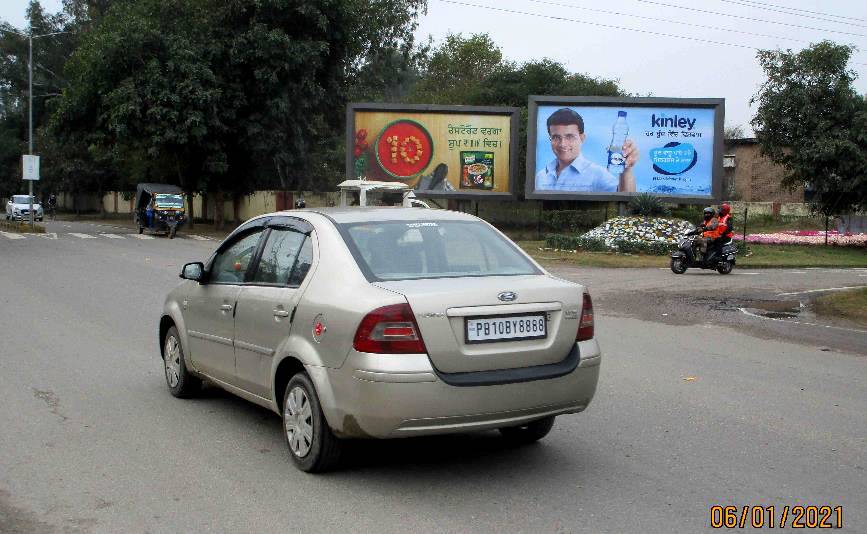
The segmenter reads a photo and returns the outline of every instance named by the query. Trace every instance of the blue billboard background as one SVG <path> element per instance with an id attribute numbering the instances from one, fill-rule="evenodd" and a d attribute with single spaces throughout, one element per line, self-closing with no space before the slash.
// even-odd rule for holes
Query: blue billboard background
<path id="1" fill-rule="evenodd" d="M 714 129 L 715 110 L 711 108 L 604 106 L 539 105 L 537 117 L 537 130 L 535 175 L 555 158 L 548 135 L 546 121 L 554 111 L 566 107 L 578 113 L 584 120 L 586 138 L 581 149 L 581 154 L 590 161 L 605 168 L 607 164 L 608 146 L 612 137 L 612 129 L 619 111 L 627 111 L 628 137 L 639 147 L 640 157 L 633 169 L 637 192 L 649 192 L 661 195 L 712 196 Z M 534 191 L 541 194 L 547 190 L 538 188 Z"/>

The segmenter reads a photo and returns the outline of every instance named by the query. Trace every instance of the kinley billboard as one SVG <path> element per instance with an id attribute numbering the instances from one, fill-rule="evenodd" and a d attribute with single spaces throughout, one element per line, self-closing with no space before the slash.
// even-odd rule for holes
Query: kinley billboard
<path id="1" fill-rule="evenodd" d="M 721 187 L 724 99 L 690 99 L 530 96 L 529 103 L 526 198 L 536 199 L 627 200 L 631 196 L 644 192 L 679 201 L 703 201 L 719 197 Z"/>
<path id="2" fill-rule="evenodd" d="M 347 149 L 346 168 L 348 177 L 382 181 L 399 181 L 411 186 L 419 197 L 462 198 L 512 198 L 517 174 L 517 137 L 519 112 L 518 108 L 354 103 L 347 106 Z"/>

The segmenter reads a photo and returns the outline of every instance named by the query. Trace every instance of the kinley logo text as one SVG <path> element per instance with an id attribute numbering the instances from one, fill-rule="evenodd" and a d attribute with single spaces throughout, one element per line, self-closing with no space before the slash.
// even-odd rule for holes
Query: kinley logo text
<path id="1" fill-rule="evenodd" d="M 652 127 L 657 128 L 676 128 L 692 130 L 695 124 L 696 120 L 695 118 L 680 117 L 676 115 L 668 118 L 664 113 L 658 117 L 654 114 L 651 116 Z"/>

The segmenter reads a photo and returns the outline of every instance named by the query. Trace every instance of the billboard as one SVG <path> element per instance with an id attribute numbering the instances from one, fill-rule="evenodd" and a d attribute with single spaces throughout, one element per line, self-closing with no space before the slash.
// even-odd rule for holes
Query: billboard
<path id="1" fill-rule="evenodd" d="M 354 103 L 348 105 L 346 142 L 347 148 L 346 165 L 347 177 L 383 181 L 398 181 L 410 185 L 418 197 L 453 198 L 512 198 L 517 174 L 517 150 L 518 108 Z"/>
<path id="2" fill-rule="evenodd" d="M 534 199 L 624 200 L 639 193 L 650 193 L 676 201 L 703 201 L 718 198 L 721 186 L 724 99 L 692 99 L 530 96 L 529 103 L 526 197 Z"/>

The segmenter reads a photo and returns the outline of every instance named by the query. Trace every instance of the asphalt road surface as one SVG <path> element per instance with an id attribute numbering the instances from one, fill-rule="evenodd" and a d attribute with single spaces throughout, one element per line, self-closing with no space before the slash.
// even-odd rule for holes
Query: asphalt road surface
<path id="1" fill-rule="evenodd" d="M 676 275 L 662 270 L 557 269 L 559 275 L 586 283 L 593 293 L 604 360 L 598 393 L 586 413 L 558 418 L 554 431 L 537 445 L 508 448 L 494 433 L 354 443 L 342 471 L 314 477 L 292 467 L 276 415 L 211 387 L 194 400 L 177 400 L 166 392 L 156 340 L 157 321 L 166 292 L 175 285 L 181 264 L 206 258 L 217 242 L 193 237 L 141 239 L 122 229 L 57 221 L 49 224 L 49 235 L 0 239 L 0 532 L 332 532 L 696 532 L 710 530 L 712 505 L 774 505 L 777 517 L 785 505 L 843 506 L 843 532 L 867 532 L 867 331 L 845 322 L 828 323 L 810 314 L 810 298 L 831 288 L 867 285 L 867 270 L 742 271 L 726 277 L 710 272 Z"/>

